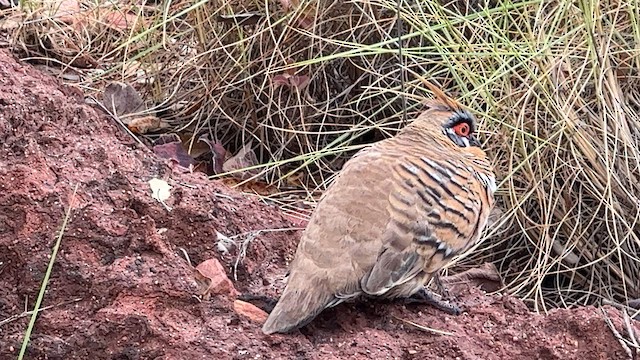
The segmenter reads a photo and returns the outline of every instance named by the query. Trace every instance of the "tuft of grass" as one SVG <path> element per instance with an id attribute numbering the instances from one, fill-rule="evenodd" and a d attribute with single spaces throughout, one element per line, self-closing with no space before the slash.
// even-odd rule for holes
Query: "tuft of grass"
<path id="1" fill-rule="evenodd" d="M 57 253 L 59 249 L 64 232 L 71 215 L 71 213 L 75 200 L 78 184 L 76 184 L 70 202 L 53 248 L 50 260 L 44 277 L 42 281 L 39 293 L 32 311 L 29 323 L 24 336 L 20 351 L 18 356 L 18 360 L 22 360 L 26 352 L 30 339 L 31 334 L 38 314 L 42 309 L 41 308 L 42 301 L 47 287 L 52 269 L 56 259 Z"/>

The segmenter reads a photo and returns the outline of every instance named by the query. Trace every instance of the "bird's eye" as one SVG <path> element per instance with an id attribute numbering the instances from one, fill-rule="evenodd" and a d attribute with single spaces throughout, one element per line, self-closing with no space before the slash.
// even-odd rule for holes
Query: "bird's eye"
<path id="1" fill-rule="evenodd" d="M 462 122 L 452 127 L 454 128 L 453 129 L 458 136 L 467 137 L 470 135 L 470 129 L 471 131 L 469 124 L 465 122 Z"/>

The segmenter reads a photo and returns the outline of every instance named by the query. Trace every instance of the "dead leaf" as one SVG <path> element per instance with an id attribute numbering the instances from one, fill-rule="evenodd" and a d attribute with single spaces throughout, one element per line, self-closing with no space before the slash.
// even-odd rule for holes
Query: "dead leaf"
<path id="1" fill-rule="evenodd" d="M 269 184 L 261 180 L 247 180 L 249 181 L 231 177 L 219 179 L 222 183 L 230 187 L 235 188 L 241 192 L 246 193 L 252 193 L 266 197 L 279 193 L 280 191 L 275 185 Z"/>
<path id="2" fill-rule="evenodd" d="M 491 228 L 501 219 L 504 214 L 504 213 L 500 207 L 496 206 L 494 206 L 491 211 L 489 215 L 487 223 L 486 228 Z"/>
<path id="3" fill-rule="evenodd" d="M 199 137 L 198 141 L 207 144 L 212 155 L 212 165 L 214 174 L 220 174 L 224 172 L 223 165 L 230 155 L 221 143 L 217 141 L 213 142 L 209 139 L 208 135 L 204 134 Z"/>
<path id="4" fill-rule="evenodd" d="M 38 68 L 41 71 L 55 77 L 59 77 L 64 80 L 71 82 L 79 82 L 81 79 L 79 74 L 75 72 L 71 69 L 62 69 L 54 67 L 44 64 L 34 64 L 34 67 Z"/>
<path id="5" fill-rule="evenodd" d="M 295 72 L 297 70 L 293 69 L 287 69 L 283 74 L 275 75 L 272 79 L 272 84 L 275 90 L 280 86 L 284 86 L 302 91 L 310 84 L 311 78 L 307 75 L 296 75 Z"/>
<path id="6" fill-rule="evenodd" d="M 137 25 L 143 25 L 142 19 L 139 19 L 138 15 L 126 11 L 118 10 L 108 11 L 101 19 L 103 24 L 112 29 L 120 31 L 124 31 L 133 29 Z"/>
<path id="7" fill-rule="evenodd" d="M 302 13 L 296 20 L 296 24 L 300 27 L 304 29 L 310 29 L 313 27 L 315 15 L 315 10 L 312 8 L 306 8 Z"/>
<path id="8" fill-rule="evenodd" d="M 286 12 L 298 6 L 300 0 L 280 0 L 280 3 Z"/>
<path id="9" fill-rule="evenodd" d="M 197 163 L 193 157 L 189 155 L 185 149 L 180 141 L 176 141 L 153 146 L 153 152 L 160 157 L 166 159 L 174 160 L 177 164 L 185 168 L 189 168 L 191 166 L 195 166 Z"/>
<path id="10" fill-rule="evenodd" d="M 22 25 L 24 21 L 19 14 L 15 13 L 11 14 L 13 15 L 3 18 L 3 19 L 0 23 L 0 30 L 7 31 L 13 30 L 18 28 Z"/>
<path id="11" fill-rule="evenodd" d="M 238 170 L 245 169 L 259 164 L 255 153 L 252 149 L 252 141 L 249 141 L 239 150 L 237 154 L 226 160 L 222 166 L 222 170 L 225 172 L 229 172 L 236 171 L 230 175 L 242 180 L 248 179 L 260 173 L 260 169 L 251 169 L 239 171 Z"/>
<path id="12" fill-rule="evenodd" d="M 272 84 L 273 84 L 275 89 L 276 89 L 280 86 L 288 86 L 290 85 L 289 80 L 289 75 L 287 74 L 283 74 L 281 75 L 277 75 L 272 78 Z"/>
<path id="13" fill-rule="evenodd" d="M 287 185 L 300 188 L 304 188 L 305 181 L 306 175 L 305 177 L 306 172 L 300 171 L 287 177 L 285 179 Z"/>
<path id="14" fill-rule="evenodd" d="M 169 124 L 165 121 L 153 115 L 145 115 L 147 116 L 128 118 L 121 118 L 131 131 L 136 134 L 144 134 L 150 132 L 170 127 Z"/>
<path id="15" fill-rule="evenodd" d="M 488 292 L 492 292 L 501 289 L 504 285 L 499 272 L 494 264 L 490 263 L 483 263 L 481 266 L 464 271 L 460 273 L 444 277 L 440 277 L 440 279 L 444 285 L 450 286 L 450 290 L 453 292 L 458 292 L 454 290 L 456 286 L 467 286 L 470 284 L 478 287 Z"/>
<path id="16" fill-rule="evenodd" d="M 111 112 L 120 117 L 127 114 L 136 113 L 144 110 L 144 104 L 142 99 L 138 92 L 130 85 L 122 82 L 113 82 L 106 86 L 103 96 L 103 105 Z M 125 124 L 129 124 L 126 121 Z"/>
<path id="17" fill-rule="evenodd" d="M 297 25 L 302 28 L 308 29 L 312 27 L 314 23 L 316 10 L 314 5 L 308 2 L 304 2 L 299 0 L 280 0 L 280 3 L 286 12 L 291 12 L 296 11 L 302 5 L 304 8 L 300 11 L 298 16 L 294 19 L 293 23 Z"/>
<path id="18" fill-rule="evenodd" d="M 203 134 L 194 141 L 193 137 L 195 136 L 191 133 L 181 133 L 180 136 L 183 146 L 188 153 L 195 159 L 201 158 L 209 160 L 209 155 L 212 153 L 210 145 L 206 139 L 207 137 Z"/>
<path id="19" fill-rule="evenodd" d="M 63 0 L 52 3 L 48 14 L 50 18 L 55 18 L 60 21 L 64 22 L 65 24 L 72 25 L 76 22 L 76 18 L 81 12 L 79 1 L 75 0 Z"/>
<path id="20" fill-rule="evenodd" d="M 166 144 L 174 142 L 182 142 L 181 138 L 178 134 L 174 133 L 164 133 L 166 134 L 161 134 L 154 142 L 153 144 L 154 146 Z"/>
<path id="21" fill-rule="evenodd" d="M 18 4 L 18 0 L 0 0 L 0 10 L 2 10 L 17 6 Z"/>
<path id="22" fill-rule="evenodd" d="M 290 84 L 295 88 L 299 90 L 303 90 L 304 89 L 309 85 L 310 81 L 310 77 L 306 75 L 293 75 L 289 80 Z"/>
<path id="23" fill-rule="evenodd" d="M 163 205 L 169 211 L 171 211 L 171 206 L 170 208 L 164 201 L 168 200 L 171 194 L 170 191 L 172 187 L 165 181 L 157 178 L 153 178 L 148 182 L 152 192 L 152 197 Z"/>

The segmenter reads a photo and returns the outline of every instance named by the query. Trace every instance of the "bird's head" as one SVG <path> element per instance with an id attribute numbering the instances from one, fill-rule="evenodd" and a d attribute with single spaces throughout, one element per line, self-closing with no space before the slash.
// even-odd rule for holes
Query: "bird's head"
<path id="1" fill-rule="evenodd" d="M 473 115 L 462 107 L 460 103 L 448 96 L 438 87 L 408 67 L 407 70 L 415 75 L 434 94 L 435 98 L 426 102 L 430 109 L 421 114 L 409 127 L 421 127 L 423 131 L 429 132 L 431 136 L 446 143 L 455 145 L 471 152 L 475 152 L 480 149 L 480 144 L 476 136 L 476 120 Z"/>
<path id="2" fill-rule="evenodd" d="M 446 102 L 439 98 L 428 102 L 429 109 L 421 114 L 409 127 L 420 128 L 422 133 L 428 132 L 430 137 L 449 145 L 452 145 L 473 151 L 473 148 L 480 148 L 480 143 L 477 138 L 477 129 L 475 117 L 468 111 L 464 109 L 457 103 L 450 99 Z"/>
<path id="3" fill-rule="evenodd" d="M 480 144 L 476 137 L 476 120 L 467 110 L 455 110 L 449 112 L 450 116 L 440 125 L 442 129 L 443 134 L 447 136 L 455 145 L 462 147 L 469 147 L 471 146 L 480 147 Z"/>

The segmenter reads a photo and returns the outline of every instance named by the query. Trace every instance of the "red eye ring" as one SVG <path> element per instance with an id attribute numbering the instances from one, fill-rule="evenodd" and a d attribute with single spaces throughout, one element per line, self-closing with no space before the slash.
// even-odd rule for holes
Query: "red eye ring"
<path id="1" fill-rule="evenodd" d="M 453 129 L 458 136 L 467 137 L 470 135 L 471 129 L 468 123 L 464 122 L 460 122 L 462 123 L 456 124 L 453 128 Z"/>

